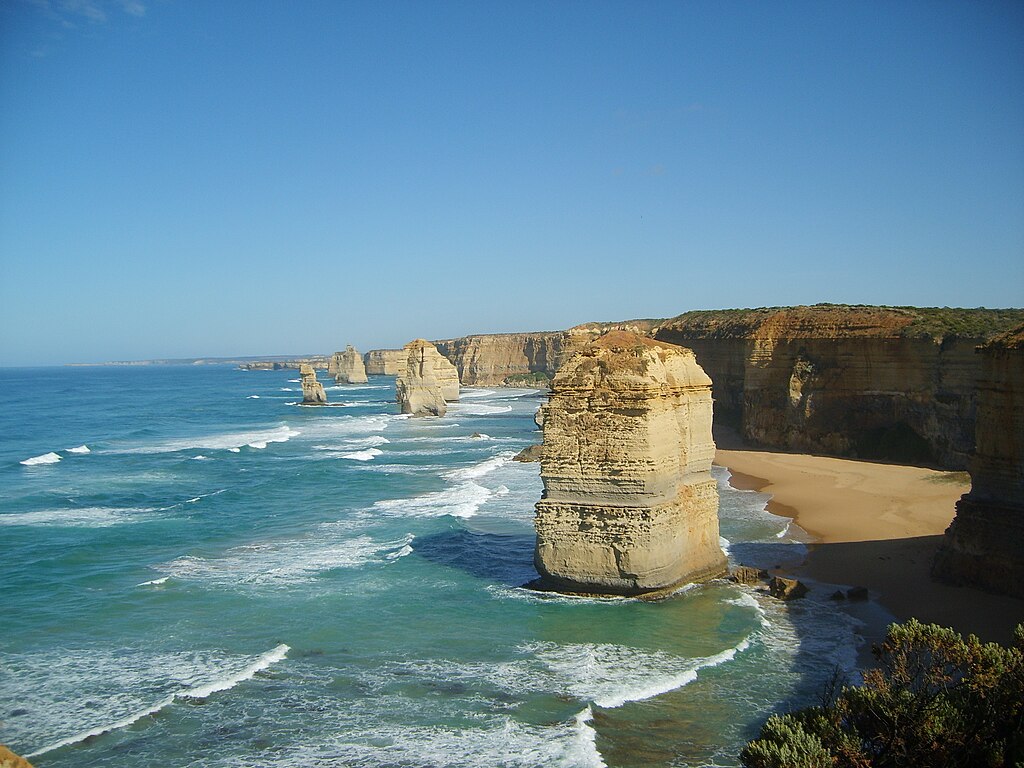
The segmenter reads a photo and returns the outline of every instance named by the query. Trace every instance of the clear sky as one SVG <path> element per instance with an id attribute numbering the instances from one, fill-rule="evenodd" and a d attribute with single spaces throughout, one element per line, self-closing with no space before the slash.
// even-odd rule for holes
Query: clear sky
<path id="1" fill-rule="evenodd" d="M 331 351 L 351 343 L 362 349 L 479 332 L 557 329 L 592 320 L 671 316 L 692 309 L 831 302 L 1003 307 L 1024 305 L 1024 3 L 988 1 L 674 2 L 361 2 L 286 0 L 3 0 L 0 4 L 0 364 Z"/>

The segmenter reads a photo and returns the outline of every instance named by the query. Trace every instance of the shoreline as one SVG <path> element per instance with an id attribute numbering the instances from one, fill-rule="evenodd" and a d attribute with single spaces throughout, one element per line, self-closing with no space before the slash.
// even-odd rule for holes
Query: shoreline
<path id="1" fill-rule="evenodd" d="M 792 576 L 819 583 L 867 587 L 871 601 L 900 623 L 912 617 L 925 622 L 948 626 L 965 635 L 976 634 L 984 641 L 1010 642 L 1015 625 L 1024 622 L 1024 600 L 931 581 L 931 560 L 953 515 L 956 500 L 971 487 L 966 473 L 936 471 L 923 468 L 799 454 L 769 452 L 731 446 L 717 451 L 714 463 L 729 469 L 733 488 L 769 493 L 768 512 L 789 518 L 809 536 L 808 555 L 792 572 Z M 883 640 L 889 619 L 878 610 L 855 610 L 863 622 L 864 650 Z M 846 603 L 852 608 L 865 603 Z"/>

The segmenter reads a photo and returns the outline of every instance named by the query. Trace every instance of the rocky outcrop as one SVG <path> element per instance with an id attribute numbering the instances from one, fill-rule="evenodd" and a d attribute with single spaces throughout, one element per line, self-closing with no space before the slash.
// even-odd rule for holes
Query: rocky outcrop
<path id="1" fill-rule="evenodd" d="M 569 592 L 635 594 L 666 589 L 681 583 L 724 575 L 727 561 L 719 545 L 717 487 L 709 472 L 715 448 L 711 434 L 711 383 L 689 350 L 617 330 L 589 344 L 563 366 L 553 378 L 551 399 L 544 409 L 545 419 L 541 474 L 544 484 L 543 498 L 536 504 L 536 564 L 543 586 Z"/>
<path id="2" fill-rule="evenodd" d="M 416 416 L 432 415 L 443 416 L 447 411 L 445 394 L 451 394 L 452 387 L 451 378 L 454 373 L 454 366 L 441 356 L 431 343 L 422 339 L 417 339 L 405 345 L 406 365 L 396 378 L 396 398 L 402 412 Z M 455 399 L 458 394 L 457 374 L 455 374 Z"/>
<path id="3" fill-rule="evenodd" d="M 343 352 L 336 352 L 332 357 L 328 373 L 333 375 L 337 384 L 362 384 L 368 381 L 363 359 L 359 352 L 349 344 Z"/>
<path id="4" fill-rule="evenodd" d="M 392 375 L 397 376 L 405 367 L 407 355 L 406 350 L 376 349 L 368 351 L 364 356 L 365 371 L 369 375 Z"/>
<path id="5" fill-rule="evenodd" d="M 980 366 L 974 349 L 1001 329 L 1024 320 L 1021 310 L 957 310 L 820 305 L 809 307 L 691 312 L 667 321 L 654 332 L 657 339 L 691 348 L 713 381 L 717 421 L 738 426 L 747 440 L 762 446 L 826 454 L 931 465 L 949 469 L 964 469 L 974 441 L 975 393 Z"/>
<path id="6" fill-rule="evenodd" d="M 326 394 L 322 385 L 318 380 L 316 372 L 314 368 L 307 364 L 302 364 L 300 368 L 300 374 L 303 397 L 303 404 L 321 405 L 327 402 Z"/>
<path id="7" fill-rule="evenodd" d="M 32 768 L 31 764 L 24 758 L 17 755 L 3 745 L 0 745 L 0 768 Z"/>
<path id="8" fill-rule="evenodd" d="M 1024 329 L 1023 325 L 988 343 L 979 350 L 982 366 L 978 389 L 976 447 L 970 462 L 972 489 L 957 502 L 956 513 L 934 562 L 933 575 L 947 582 L 981 587 L 988 590 L 1024 598 Z"/>
<path id="9" fill-rule="evenodd" d="M 505 334 L 481 334 L 434 342 L 440 352 L 455 364 L 462 382 L 465 386 L 542 385 L 577 351 L 603 333 L 614 330 L 623 330 L 645 335 L 658 324 L 657 320 L 638 320 L 618 323 L 594 323 L 577 326 L 567 331 L 540 332 Z M 543 374 L 543 380 L 533 374 Z"/>

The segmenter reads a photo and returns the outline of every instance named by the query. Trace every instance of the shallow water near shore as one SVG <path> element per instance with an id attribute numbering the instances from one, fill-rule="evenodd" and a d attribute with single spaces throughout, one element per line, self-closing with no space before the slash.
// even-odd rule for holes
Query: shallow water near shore
<path id="1" fill-rule="evenodd" d="M 725 580 L 691 586 L 662 601 L 568 598 L 521 589 L 532 577 L 533 505 L 540 495 L 539 465 L 512 462 L 512 455 L 541 438 L 532 420 L 540 399 L 532 389 L 468 389 L 443 419 L 409 419 L 397 414 L 391 377 L 373 377 L 363 386 L 327 386 L 330 408 L 302 407 L 295 371 L 239 371 L 220 366 L 0 370 L 0 397 L 6 432 L 0 451 L 0 528 L 5 542 L 0 579 L 5 628 L 0 639 L 0 740 L 41 766 L 281 766 L 735 766 L 739 749 L 772 710 L 811 701 L 835 666 L 850 670 L 856 659 L 856 622 L 825 599 L 785 605 Z M 799 562 L 804 550 L 785 519 L 765 512 L 766 494 L 731 489 L 726 469 L 716 468 L 721 497 L 721 528 L 732 561 L 767 566 Z"/>

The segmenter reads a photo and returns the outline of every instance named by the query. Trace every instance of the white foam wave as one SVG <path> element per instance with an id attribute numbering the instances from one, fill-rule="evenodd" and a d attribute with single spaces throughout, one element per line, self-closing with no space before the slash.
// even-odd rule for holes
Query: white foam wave
<path id="1" fill-rule="evenodd" d="M 471 416 L 484 416 L 512 412 L 512 406 L 497 406 L 473 403 L 469 404 L 455 403 L 451 403 L 448 407 L 449 411 L 458 416 L 468 415 Z"/>
<path id="2" fill-rule="evenodd" d="M 165 584 L 168 581 L 169 577 L 165 576 L 165 577 L 143 582 L 136 585 L 137 587 L 152 586 L 157 586 Z"/>
<path id="3" fill-rule="evenodd" d="M 210 457 L 205 456 L 205 455 L 200 454 L 193 457 L 192 456 L 192 460 L 197 460 L 202 461 L 211 460 Z"/>
<path id="4" fill-rule="evenodd" d="M 505 452 L 492 457 L 472 466 L 453 470 L 444 475 L 447 479 L 462 480 L 479 479 L 504 466 L 511 462 L 514 454 L 510 452 Z"/>
<path id="5" fill-rule="evenodd" d="M 465 387 L 460 390 L 460 399 L 468 399 L 486 397 L 496 394 L 494 390 L 470 388 L 465 388 Z"/>
<path id="6" fill-rule="evenodd" d="M 82 445 L 71 448 L 66 449 L 67 453 L 82 454 L 87 454 L 91 452 L 87 445 Z"/>
<path id="7" fill-rule="evenodd" d="M 369 448 L 365 450 L 340 454 L 340 458 L 359 461 L 369 461 L 378 456 L 383 454 L 383 451 L 377 448 Z"/>
<path id="8" fill-rule="evenodd" d="M 177 579 L 201 582 L 217 586 L 235 587 L 240 586 L 285 586 L 311 581 L 320 574 L 331 570 L 357 568 L 373 563 L 385 563 L 392 559 L 387 556 L 411 544 L 411 536 L 389 541 L 378 541 L 367 535 L 352 537 L 347 535 L 352 526 L 347 522 L 344 526 L 328 525 L 321 526 L 317 537 L 247 545 L 234 548 L 217 558 L 186 556 L 154 567 Z"/>
<path id="9" fill-rule="evenodd" d="M 258 395 L 251 395 L 246 398 L 247 399 L 260 399 L 260 396 Z"/>
<path id="10" fill-rule="evenodd" d="M 185 503 L 195 503 L 199 501 L 204 498 L 215 496 L 225 492 L 228 489 L 221 489 L 216 491 L 204 494 L 201 494 L 195 497 L 186 500 Z"/>
<path id="11" fill-rule="evenodd" d="M 282 644 L 252 660 L 208 658 L 193 652 L 160 656 L 86 651 L 69 654 L 63 650 L 58 657 L 28 658 L 28 665 L 13 679 L 26 689 L 17 698 L 35 715 L 39 729 L 68 731 L 69 727 L 103 718 L 111 718 L 48 744 L 27 754 L 31 758 L 128 726 L 167 707 L 179 699 L 203 699 L 214 693 L 232 688 L 286 657 L 289 647 Z M 60 687 L 69 684 L 84 686 L 89 695 L 60 696 Z M 158 697 L 155 703 L 140 706 L 140 698 L 148 694 Z M 7 661 L 24 666 L 26 658 L 9 655 Z M 99 711 L 95 709 L 97 701 L 104 703 Z M 56 700 L 46 700 L 56 693 Z M 53 690 L 55 679 L 58 691 Z"/>
<path id="12" fill-rule="evenodd" d="M 288 379 L 287 381 L 290 383 L 300 383 L 301 381 L 301 379 Z"/>
<path id="13" fill-rule="evenodd" d="M 472 481 L 467 481 L 443 490 L 408 499 L 382 500 L 375 503 L 372 509 L 391 516 L 434 517 L 446 515 L 463 518 L 473 517 L 482 505 L 493 495 L 492 491 Z"/>
<path id="14" fill-rule="evenodd" d="M 261 655 L 249 666 L 238 672 L 179 693 L 176 695 L 183 698 L 200 699 L 205 699 L 214 693 L 232 688 L 241 682 L 250 679 L 273 664 L 284 659 L 290 649 L 289 645 L 281 644 Z"/>
<path id="15" fill-rule="evenodd" d="M 61 461 L 61 456 L 54 452 L 50 452 L 45 454 L 33 457 L 20 461 L 20 464 L 27 466 L 31 466 L 53 464 Z"/>
<path id="16" fill-rule="evenodd" d="M 0 526 L 80 527 L 87 528 L 99 528 L 138 522 L 146 519 L 146 514 L 158 511 L 154 508 L 134 508 L 89 507 L 73 509 L 52 509 L 18 513 L 0 514 Z"/>
<path id="17" fill-rule="evenodd" d="M 149 454 L 175 452 L 186 450 L 228 450 L 237 453 L 241 447 L 246 446 L 257 448 L 265 447 L 270 443 L 283 443 L 300 434 L 300 432 L 285 424 L 274 428 L 244 432 L 230 433 L 172 440 L 156 445 L 122 449 L 115 452 L 133 454 Z"/>

